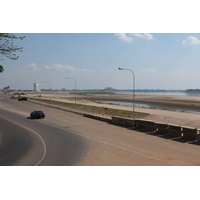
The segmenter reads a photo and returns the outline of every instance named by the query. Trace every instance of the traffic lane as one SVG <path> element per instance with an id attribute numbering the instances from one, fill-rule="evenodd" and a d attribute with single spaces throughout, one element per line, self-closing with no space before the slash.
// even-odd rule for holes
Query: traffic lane
<path id="1" fill-rule="evenodd" d="M 90 154 L 86 156 L 84 161 L 82 165 L 144 165 L 154 165 L 152 166 L 160 165 L 164 166 L 175 165 L 200 165 L 200 146 L 187 143 L 183 143 L 157 136 L 151 133 L 147 133 L 132 129 L 111 124 L 97 120 L 92 119 L 81 116 L 83 115 L 78 115 L 71 112 L 67 112 L 62 110 L 49 108 L 46 112 L 48 113 L 47 116 L 52 116 L 46 120 L 53 123 L 54 123 L 62 127 L 75 132 L 89 139 L 90 143 Z"/>
<path id="2" fill-rule="evenodd" d="M 42 156 L 44 151 L 43 146 L 43 145 L 37 136 L 32 134 L 31 131 L 23 127 L 4 119 L 0 117 L 0 126 L 1 124 L 0 133 L 0 166 L 30 166 L 35 165 L 38 163 Z"/>
<path id="3" fill-rule="evenodd" d="M 88 126 L 74 126 L 74 130 L 80 132 L 85 135 L 87 135 L 96 141 L 98 141 L 97 152 L 93 151 L 96 155 L 96 159 L 93 159 L 87 163 L 90 165 L 100 165 L 104 164 L 109 165 L 112 163 L 115 165 L 124 165 L 155 166 L 159 165 L 164 166 L 169 166 L 173 165 L 182 166 L 188 165 L 186 166 L 200 165 L 200 146 L 187 143 L 180 142 L 170 139 L 165 139 L 164 137 L 160 137 L 151 133 L 147 133 L 140 131 L 136 131 L 133 129 L 119 126 L 103 122 L 97 123 L 97 120 L 93 120 L 93 124 L 91 119 Z M 91 158 L 93 157 L 91 154 Z M 111 148 L 113 151 L 112 153 Z"/>
<path id="4" fill-rule="evenodd" d="M 84 137 L 88 138 L 90 142 L 90 154 L 87 155 L 82 165 L 110 165 L 112 160 L 114 165 L 200 165 L 200 159 L 199 155 L 200 151 L 200 147 L 196 145 L 187 144 L 165 139 L 160 137 L 149 134 L 128 129 L 124 127 L 117 126 L 96 120 L 83 117 L 82 115 L 78 115 L 71 112 L 67 112 L 62 110 L 48 107 L 42 107 L 45 109 L 46 117 L 45 123 L 50 123 L 56 126 L 62 127 L 71 131 L 75 131 Z M 137 162 L 135 162 L 135 158 L 137 158 Z M 117 157 L 119 159 L 112 159 Z"/>
<path id="5" fill-rule="evenodd" d="M 35 110 L 36 110 L 40 109 L 38 108 L 38 104 L 31 104 L 31 102 L 27 101 L 18 101 L 18 99 L 10 99 L 9 95 L 3 94 L 2 97 L 2 101 L 1 99 L 0 104 L 1 108 L 3 108 L 14 112 L 22 115 L 30 116 L 30 113 Z"/>
<path id="6" fill-rule="evenodd" d="M 83 154 L 82 158 L 76 163 L 71 162 L 66 164 L 71 165 L 76 165 L 74 164 L 83 165 L 137 165 L 144 164 L 144 162 L 135 162 L 135 159 L 138 160 L 138 155 L 128 150 L 127 147 L 123 148 L 119 145 L 120 146 L 114 145 L 112 140 L 106 143 L 108 138 L 105 136 L 102 141 L 102 135 L 109 131 L 110 127 L 105 127 L 109 129 L 103 133 L 99 134 L 99 131 L 101 131 L 103 126 L 105 126 L 105 123 L 97 121 L 82 117 L 82 116 L 56 109 L 47 107 L 43 107 L 46 109 L 46 113 L 47 117 L 43 120 L 29 120 L 28 124 L 31 121 L 30 127 L 33 121 L 42 123 L 53 124 L 55 125 L 71 131 L 71 132 L 77 128 L 80 130 L 75 132 L 77 133 L 70 134 L 78 137 L 81 133 L 81 136 L 89 141 L 88 148 L 91 151 L 87 151 L 86 148 L 81 148 L 81 146 L 71 142 L 69 143 L 68 147 L 76 147 L 76 151 L 69 155 L 73 155 L 74 158 L 76 158 L 76 152 L 79 148 Z M 57 147 L 56 142 L 59 142 L 57 138 L 54 142 L 55 142 L 55 146 L 51 147 L 51 152 L 58 155 L 57 158 L 57 165 L 62 165 L 64 153 L 58 153 L 58 149 L 53 147 Z M 47 153 L 41 165 L 51 165 L 51 157 L 48 153 L 48 148 L 47 149 Z M 31 102 L 27 103 L 27 101 L 20 110 L 23 110 L 23 108 L 27 108 L 28 105 L 32 105 L 30 106 L 33 107 Z M 37 126 L 33 126 L 36 128 L 33 130 L 37 131 L 46 132 L 41 129 L 37 130 Z M 48 147 L 50 145 L 48 143 L 49 139 L 48 140 L 44 139 Z M 44 106 L 37 105 L 39 108 Z M 95 135 L 97 131 L 98 135 Z M 100 138 L 96 137 L 100 135 Z M 67 150 L 63 149 L 63 152 Z M 110 159 L 104 159 L 108 157 Z M 144 161 L 146 162 L 149 158 Z M 50 132 L 53 130 L 51 128 Z M 42 135 L 43 139 L 45 137 Z M 131 158 L 133 159 L 126 159 Z M 87 130 L 87 132 L 84 131 Z"/>
<path id="7" fill-rule="evenodd" d="M 30 132 L 31 138 L 33 137 L 39 136 L 40 142 L 40 147 L 42 141 L 43 145 L 43 152 L 45 148 L 45 154 L 41 161 L 36 165 L 49 166 L 60 166 L 77 165 L 83 159 L 84 155 L 88 150 L 87 139 L 84 138 L 72 133 L 68 130 L 52 126 L 48 123 L 42 123 L 43 119 L 41 120 L 35 120 L 28 117 L 17 114 L 6 110 L 0 109 L 0 116 L 3 118 L 14 122 L 14 123 L 27 128 Z M 39 144 L 37 140 L 34 140 L 33 143 L 35 148 L 30 150 L 32 154 L 37 153 L 36 149 Z M 18 134 L 18 130 L 17 133 L 22 140 L 28 136 L 24 135 Z M 6 130 L 3 130 L 4 135 L 7 135 Z M 24 165 L 24 163 L 19 161 L 19 165 Z M 24 155 L 25 159 L 29 159 L 29 158 Z M 20 127 L 15 127 L 17 131 Z M 23 150 L 27 153 L 27 148 Z M 42 156 L 40 152 L 40 157 Z M 31 162 L 31 157 L 30 160 Z"/>
<path id="8" fill-rule="evenodd" d="M 81 165 L 82 161 L 87 153 L 88 151 L 88 141 L 86 138 L 80 137 L 80 135 L 72 133 L 72 132 L 55 127 L 43 124 L 42 126 L 38 127 L 37 128 L 40 133 L 41 136 L 44 140 L 47 148 L 47 152 L 43 160 L 39 165 L 42 166 L 72 166 Z"/>
<path id="9" fill-rule="evenodd" d="M 86 163 L 86 165 L 110 165 L 112 160 L 114 165 L 200 165 L 200 148 L 198 145 L 194 145 L 186 143 L 183 143 L 159 137 L 152 134 L 147 134 L 143 132 L 139 132 L 134 130 L 130 130 L 124 127 L 117 126 L 96 120 L 86 118 L 81 115 L 78 115 L 71 112 L 67 112 L 62 110 L 48 107 L 40 105 L 37 105 L 39 108 L 44 109 L 47 117 L 45 121 L 46 122 L 56 126 L 62 127 L 75 132 L 90 140 L 90 155 L 86 156 L 83 165 Z M 117 156 L 119 159 L 112 159 Z M 137 162 L 135 162 L 135 158 L 137 158 Z"/>
<path id="10" fill-rule="evenodd" d="M 87 153 L 88 145 L 84 145 L 87 143 L 87 139 L 80 136 L 76 134 L 72 134 L 69 130 L 64 127 L 64 129 L 59 129 L 63 127 L 56 124 L 55 128 L 51 126 L 53 120 L 51 120 L 51 114 L 48 114 L 48 110 L 52 109 L 45 106 L 30 102 L 29 101 L 25 102 L 19 102 L 14 99 L 9 99 L 7 95 L 4 98 L 4 102 L 0 102 L 0 103 L 5 105 L 1 106 L 10 113 L 9 118 L 17 123 L 18 123 L 30 128 L 40 134 L 40 135 L 44 140 L 47 145 L 47 152 L 44 160 L 40 165 L 73 165 L 81 159 L 86 151 Z M 30 119 L 30 113 L 34 110 L 43 110 L 46 115 L 46 110 L 48 115 L 44 119 L 40 119 L 34 120 Z M 55 109 L 52 116 L 56 116 L 56 109 Z M 54 161 L 52 164 L 52 158 L 53 156 Z M 3 112 L 1 112 L 0 115 L 3 114 Z M 58 118 L 55 120 L 58 121 Z M 15 115 L 18 114 L 18 116 Z"/>
<path id="11" fill-rule="evenodd" d="M 126 128 L 87 118 L 73 113 L 36 104 L 35 106 L 39 109 L 45 110 L 46 118 L 41 122 L 44 123 L 51 124 L 58 127 L 73 131 L 89 140 L 89 148 L 90 150 L 85 157 L 81 165 L 112 165 L 129 165 L 200 165 L 199 151 L 200 147 L 199 146 L 167 140 L 163 138 L 145 133 L 127 129 Z M 25 108 L 26 109 L 34 106 L 32 102 L 27 102 L 22 105 L 21 109 Z M 114 160 L 113 158 L 119 158 Z"/>

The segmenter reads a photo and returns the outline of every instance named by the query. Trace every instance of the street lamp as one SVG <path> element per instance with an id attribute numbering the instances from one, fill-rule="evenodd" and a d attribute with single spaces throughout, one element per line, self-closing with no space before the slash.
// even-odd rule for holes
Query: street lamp
<path id="1" fill-rule="evenodd" d="M 132 70 L 123 68 L 117 68 L 120 70 L 126 70 L 130 71 L 133 75 L 133 119 L 135 119 L 135 115 L 134 106 L 135 108 L 134 104 L 135 100 L 134 101 L 135 93 L 134 95 L 135 91 L 135 88 L 134 90 L 135 86 L 135 82 L 134 84 L 135 80 L 135 76 Z"/>
<path id="2" fill-rule="evenodd" d="M 50 102 L 51 100 L 51 83 L 48 81 L 41 81 L 44 83 L 48 83 L 50 86 Z"/>
<path id="3" fill-rule="evenodd" d="M 70 79 L 74 80 L 75 84 L 75 109 L 76 107 L 76 80 L 74 78 L 66 77 L 66 79 Z"/>

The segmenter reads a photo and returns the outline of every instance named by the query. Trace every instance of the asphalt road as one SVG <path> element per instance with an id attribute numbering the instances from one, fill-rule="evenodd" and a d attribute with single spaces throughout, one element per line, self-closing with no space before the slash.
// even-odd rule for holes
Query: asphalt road
<path id="1" fill-rule="evenodd" d="M 24 166 L 28 165 L 55 166 L 77 165 L 81 166 L 159 166 L 200 165 L 200 146 L 183 141 L 175 140 L 171 138 L 162 137 L 149 133 L 141 132 L 118 126 L 97 120 L 86 118 L 80 115 L 49 107 L 40 105 L 29 101 L 25 102 L 20 102 L 15 99 L 11 99 L 6 95 L 2 95 L 2 100 L 0 100 L 0 165 L 19 165 Z M 47 116 L 43 119 L 31 120 L 28 115 L 34 110 L 43 110 Z"/>
<path id="2" fill-rule="evenodd" d="M 1 103 L 5 109 L 0 109 L 0 126 L 1 124 L 0 133 L 0 165 L 3 166 L 13 165 L 28 166 L 40 165 L 45 166 L 54 166 L 73 165 L 77 165 L 78 159 L 79 161 L 85 151 L 87 151 L 87 147 L 86 143 L 83 138 L 71 133 L 71 132 L 61 128 L 53 126 L 49 123 L 43 123 L 44 119 L 38 119 L 36 120 L 29 117 L 30 112 L 33 108 L 34 104 L 27 102 L 19 102 L 16 100 L 12 100 L 12 101 L 5 96 Z"/>

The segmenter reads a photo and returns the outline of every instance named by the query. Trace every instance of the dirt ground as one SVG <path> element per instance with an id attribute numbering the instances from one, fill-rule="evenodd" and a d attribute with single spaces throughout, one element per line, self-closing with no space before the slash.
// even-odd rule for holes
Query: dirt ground
<path id="1" fill-rule="evenodd" d="M 141 94 L 135 96 L 135 102 L 140 103 L 147 103 L 153 105 L 162 105 L 168 108 L 186 108 L 191 109 L 195 111 L 200 111 L 200 96 L 172 95 L 145 95 Z M 183 112 L 164 110 L 151 109 L 143 108 L 135 108 L 135 112 L 143 112 L 151 114 L 144 119 L 152 120 L 158 122 L 168 123 L 173 124 L 184 126 L 195 127 L 200 129 L 200 114 L 187 113 Z M 86 96 L 76 95 L 76 103 L 91 105 L 99 106 L 101 107 L 106 105 L 102 104 L 84 100 L 85 99 L 97 100 L 114 101 L 133 102 L 133 95 L 94 95 Z M 52 94 L 51 98 L 55 100 L 63 101 L 68 102 L 74 102 L 74 95 L 58 94 Z M 133 108 L 127 106 L 109 105 L 109 104 L 105 106 L 108 108 L 115 108 L 125 110 L 133 110 Z M 44 97 L 49 98 L 49 93 L 41 96 Z"/>
<path id="2" fill-rule="evenodd" d="M 134 100 L 133 97 L 133 95 L 100 95 L 102 96 L 94 95 L 84 97 L 92 100 L 113 101 L 128 102 L 132 102 L 139 103 L 148 104 L 153 107 L 159 106 L 165 109 L 187 109 L 191 110 L 200 111 L 200 97 L 198 96 L 173 95 L 144 95 L 140 94 L 139 96 L 138 94 L 134 96 Z M 82 97 L 78 97 L 76 98 L 80 98 Z"/>

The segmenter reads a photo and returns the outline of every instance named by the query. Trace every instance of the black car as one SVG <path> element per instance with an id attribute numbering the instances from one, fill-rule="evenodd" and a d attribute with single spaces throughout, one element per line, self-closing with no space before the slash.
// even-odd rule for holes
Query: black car
<path id="1" fill-rule="evenodd" d="M 33 111 L 30 115 L 31 118 L 44 118 L 45 116 L 46 115 L 42 112 L 44 111 Z"/>
<path id="2" fill-rule="evenodd" d="M 17 100 L 19 101 L 27 101 L 27 97 L 22 97 Z"/>

